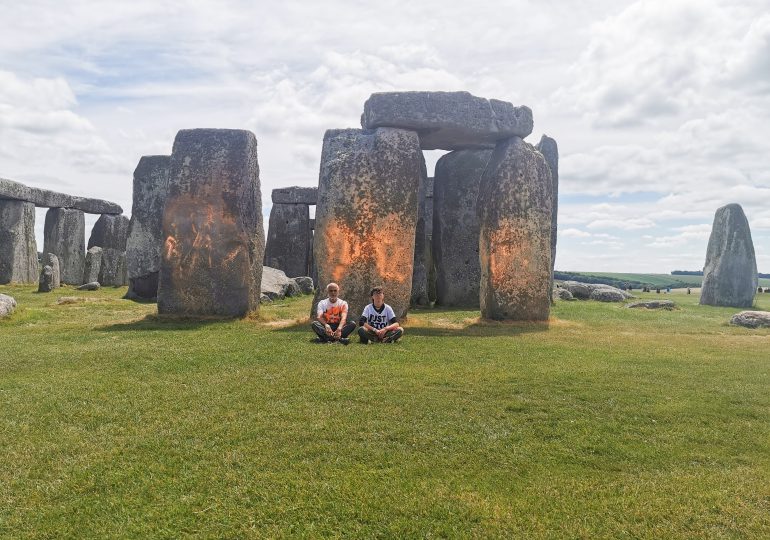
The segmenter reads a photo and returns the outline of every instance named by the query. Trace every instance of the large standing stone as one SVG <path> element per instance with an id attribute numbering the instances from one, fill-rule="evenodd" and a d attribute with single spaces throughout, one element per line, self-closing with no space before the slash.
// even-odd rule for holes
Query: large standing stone
<path id="1" fill-rule="evenodd" d="M 719 306 L 747 307 L 752 306 L 758 283 L 756 259 L 748 221 L 740 205 L 736 204 L 729 204 L 720 208 L 716 212 L 708 245 L 700 300 L 700 304 Z"/>
<path id="2" fill-rule="evenodd" d="M 50 208 L 46 214 L 44 229 L 44 251 L 55 254 L 59 259 L 61 279 L 62 283 L 73 285 L 80 285 L 84 274 L 85 252 L 85 221 L 83 211 L 74 209 L 62 208 Z"/>
<path id="3" fill-rule="evenodd" d="M 61 280 L 60 267 L 58 258 L 55 254 L 51 253 L 44 252 L 41 257 L 40 265 L 45 266 L 50 266 L 52 270 L 52 288 L 59 288 L 61 285 Z"/>
<path id="4" fill-rule="evenodd" d="M 309 258 L 312 244 L 312 232 L 310 227 L 309 206 L 305 204 L 286 204 L 274 203 L 270 213 L 264 264 L 267 266 L 281 270 L 291 277 L 308 275 L 312 269 Z"/>
<path id="5" fill-rule="evenodd" d="M 128 281 L 127 278 L 125 252 L 117 249 L 109 248 L 105 248 L 102 253 L 101 265 L 97 281 L 103 286 L 115 286 L 115 287 L 127 285 Z"/>
<path id="6" fill-rule="evenodd" d="M 129 218 L 123 215 L 102 214 L 94 225 L 87 246 L 89 248 L 96 246 L 115 249 L 125 252 L 129 226 Z"/>
<path id="7" fill-rule="evenodd" d="M 39 278 L 39 283 L 38 292 L 50 292 L 54 290 L 53 277 L 54 272 L 52 267 L 46 264 L 41 271 Z"/>
<path id="8" fill-rule="evenodd" d="M 479 307 L 479 288 L 481 272 L 479 260 L 479 217 L 477 209 L 477 202 L 482 175 L 492 154 L 492 150 L 461 150 L 448 153 L 437 161 L 435 174 L 433 207 L 433 257 L 436 270 L 436 303 L 445 306 Z"/>
<path id="9" fill-rule="evenodd" d="M 5 284 L 13 282 L 24 283 L 34 283 L 38 278 L 38 269 L 37 248 L 34 229 L 35 217 L 35 207 L 33 203 L 14 200 L 0 199 L 0 284 Z"/>
<path id="10" fill-rule="evenodd" d="M 552 189 L 550 172 L 543 156 L 520 138 L 514 137 L 498 143 L 483 174 L 478 199 L 480 222 L 479 252 L 481 267 L 480 300 L 482 317 L 490 319 L 527 320 L 548 320 L 550 304 Z"/>
<path id="11" fill-rule="evenodd" d="M 162 255 L 158 296 L 158 310 L 160 314 L 184 316 L 242 316 L 258 311 L 264 251 L 264 244 L 256 137 L 250 131 L 217 129 L 181 130 L 176 137 L 171 158 L 169 190 L 163 214 L 163 236 L 165 240 Z"/>
<path id="12" fill-rule="evenodd" d="M 161 249 L 165 240 L 162 236 L 162 228 L 163 210 L 167 197 L 169 181 L 169 171 L 171 156 L 143 156 L 135 169 L 133 179 L 133 194 L 132 215 L 129 226 L 126 247 L 126 261 L 129 286 L 127 297 L 135 298 L 151 299 L 157 297 L 158 281 L 161 259 Z"/>
<path id="13" fill-rule="evenodd" d="M 318 287 L 313 306 L 325 295 L 324 287 L 330 282 L 337 282 L 341 288 L 340 296 L 349 303 L 351 320 L 357 319 L 370 301 L 369 292 L 373 285 L 385 286 L 385 301 L 392 306 L 398 317 L 404 317 L 408 310 L 411 288 L 415 233 L 418 210 L 418 189 L 423 159 L 416 132 L 397 129 L 382 128 L 371 131 L 353 129 L 329 130 L 325 134 L 321 160 L 314 246 L 314 256 L 318 273 Z"/>
<path id="14" fill-rule="evenodd" d="M 271 199 L 273 204 L 297 204 L 316 205 L 318 197 L 318 187 L 307 187 L 291 186 L 293 187 L 278 188 L 273 190 L 271 194 Z"/>
<path id="15" fill-rule="evenodd" d="M 424 209 L 425 213 L 424 219 L 426 232 L 426 259 L 425 263 L 427 270 L 428 293 L 429 301 L 436 302 L 436 272 L 433 253 L 433 226 L 434 204 L 434 177 L 428 177 L 426 187 L 426 197 Z"/>
<path id="16" fill-rule="evenodd" d="M 552 217 L 551 240 L 551 253 L 552 261 L 550 285 L 553 291 L 553 275 L 555 263 L 557 236 L 558 193 L 558 182 L 559 178 L 558 169 L 558 147 L 556 141 L 544 134 L 535 148 L 543 154 L 551 174 L 552 188 Z"/>
<path id="17" fill-rule="evenodd" d="M 87 250 L 85 258 L 84 273 L 82 283 L 101 282 L 100 277 L 102 262 L 103 248 L 97 246 L 93 246 Z"/>
<path id="18" fill-rule="evenodd" d="M 426 164 L 423 157 L 422 168 L 422 172 L 418 189 L 418 217 L 416 227 L 413 269 L 411 297 L 411 305 L 428 306 L 430 301 L 428 294 L 428 261 L 430 254 L 427 237 L 426 228 L 426 195 L 428 187 L 428 181 Z"/>
<path id="19" fill-rule="evenodd" d="M 474 96 L 467 92 L 412 92 L 373 93 L 366 102 L 361 121 L 363 128 L 393 127 L 418 131 L 422 149 L 442 149 L 451 150 L 471 148 L 490 148 L 499 140 L 514 136 L 525 137 L 531 133 L 533 126 L 532 112 L 527 106 L 515 107 L 510 103 L 493 99 L 489 100 Z"/>

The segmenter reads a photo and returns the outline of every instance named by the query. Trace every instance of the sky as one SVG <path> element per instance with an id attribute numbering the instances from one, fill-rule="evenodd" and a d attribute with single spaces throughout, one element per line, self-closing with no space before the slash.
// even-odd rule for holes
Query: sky
<path id="1" fill-rule="evenodd" d="M 185 0 L 124 2 L 0 0 L 0 176 L 38 187 L 118 202 L 130 216 L 133 172 L 141 155 L 170 154 L 176 131 L 190 127 L 251 129 L 257 137 L 264 216 L 269 216 L 272 188 L 317 185 L 324 130 L 359 126 L 364 102 L 372 92 L 416 90 L 466 91 L 531 107 L 535 130 L 526 140 L 535 144 L 544 133 L 558 141 L 560 158 L 558 271 L 659 272 L 702 269 L 715 209 L 729 203 L 741 203 L 750 223 L 760 273 L 770 271 L 770 0 L 525 1 L 446 2 L 402 0 L 299 2 Z M 430 172 L 442 151 L 425 152 Z M 41 243 L 44 210 L 38 209 L 36 226 Z M 87 216 L 87 232 L 97 216 Z"/>

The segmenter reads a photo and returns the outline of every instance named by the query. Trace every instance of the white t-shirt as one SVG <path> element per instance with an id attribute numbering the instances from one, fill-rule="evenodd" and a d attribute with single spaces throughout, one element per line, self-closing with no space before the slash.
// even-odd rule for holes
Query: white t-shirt
<path id="1" fill-rule="evenodd" d="M 347 302 L 338 298 L 335 303 L 331 303 L 328 298 L 319 301 L 317 308 L 317 317 L 320 317 L 323 313 L 326 323 L 331 324 L 336 324 L 340 323 L 343 314 L 348 312 L 348 306 Z"/>
<path id="2" fill-rule="evenodd" d="M 365 308 L 362 314 L 362 318 L 365 318 L 368 324 L 377 330 L 379 330 L 390 324 L 390 320 L 395 319 L 395 314 L 392 308 L 388 304 L 384 304 L 380 310 L 381 311 L 376 310 L 373 304 L 369 304 Z"/>

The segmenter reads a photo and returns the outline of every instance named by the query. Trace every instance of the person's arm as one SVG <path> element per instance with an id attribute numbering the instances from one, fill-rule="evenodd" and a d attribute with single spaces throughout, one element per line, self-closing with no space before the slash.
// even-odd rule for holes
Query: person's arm
<path id="1" fill-rule="evenodd" d="M 330 326 L 326 319 L 325 314 L 319 302 L 317 313 L 317 317 L 318 321 L 324 325 L 325 329 L 327 335 L 331 335 L 332 331 Z"/>
<path id="2" fill-rule="evenodd" d="M 339 324 L 336 331 L 334 331 L 334 336 L 340 339 L 342 330 L 346 323 L 347 318 L 348 314 L 348 305 L 345 303 L 342 308 L 342 312 Z"/>

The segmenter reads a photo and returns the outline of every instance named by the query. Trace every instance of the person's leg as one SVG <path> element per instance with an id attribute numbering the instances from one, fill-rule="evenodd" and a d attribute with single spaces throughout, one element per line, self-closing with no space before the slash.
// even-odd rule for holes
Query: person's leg
<path id="1" fill-rule="evenodd" d="M 326 342 L 329 338 L 326 333 L 324 325 L 318 321 L 314 321 L 311 325 L 311 327 L 321 342 Z"/>
<path id="2" fill-rule="evenodd" d="M 355 322 L 349 321 L 342 328 L 341 332 L 341 336 L 342 338 L 346 338 L 355 330 L 356 324 Z"/>
<path id="3" fill-rule="evenodd" d="M 376 342 L 378 341 L 376 333 L 369 331 L 363 327 L 359 327 L 358 332 L 359 337 L 362 344 L 366 344 L 370 341 Z"/>
<path id="4" fill-rule="evenodd" d="M 383 343 L 392 343 L 398 340 L 403 334 L 403 328 L 399 328 L 386 332 L 386 333 L 383 339 Z"/>

